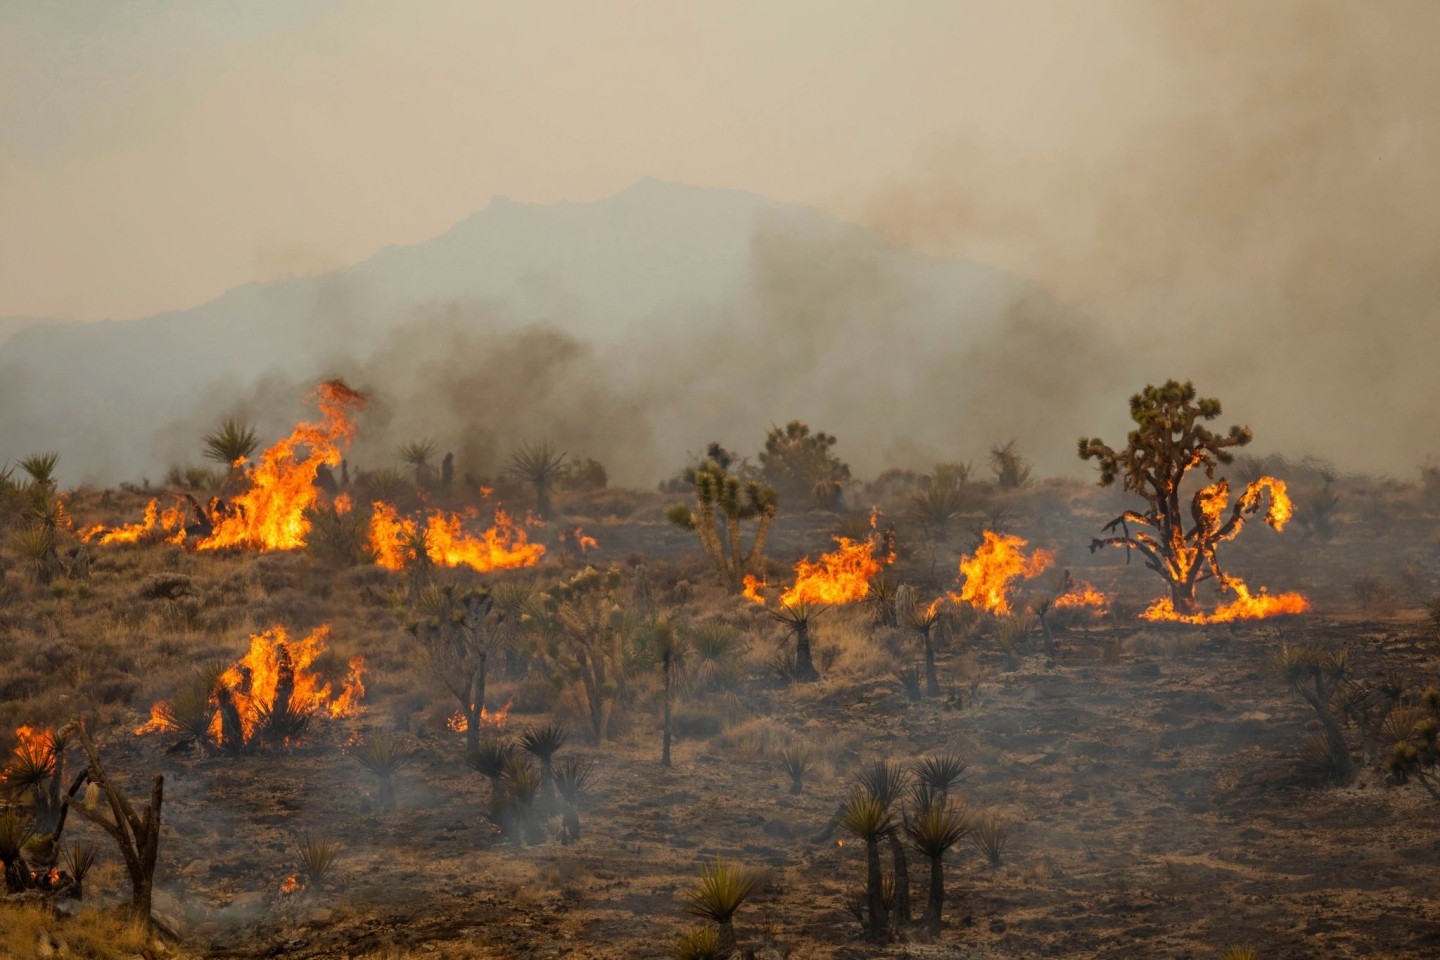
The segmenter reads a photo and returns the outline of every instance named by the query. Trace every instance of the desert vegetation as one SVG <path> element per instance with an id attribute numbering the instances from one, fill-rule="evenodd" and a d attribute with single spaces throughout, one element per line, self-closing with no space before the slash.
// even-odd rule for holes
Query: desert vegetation
<path id="1" fill-rule="evenodd" d="M 1137 392 L 1125 448 L 1086 437 L 1080 454 L 1099 464 L 1098 484 L 1035 476 L 1017 441 L 988 439 L 989 479 L 957 459 L 859 482 L 840 457 L 845 439 L 794 421 L 759 438 L 755 464 L 714 442 L 655 491 L 611 489 L 602 464 L 520 436 L 496 464 L 458 463 L 441 436 L 393 439 L 387 463 L 350 464 L 349 441 L 365 427 L 366 397 L 335 381 L 317 392 L 320 418 L 276 439 L 233 417 L 194 439 L 195 455 L 224 468 L 204 477 L 179 467 L 163 487 L 58 488 L 63 453 L 39 453 L 0 473 L 0 862 L 0 952 L 17 956 L 539 957 L 1174 956 L 1432 956 L 1429 832 L 1440 790 L 1438 517 L 1428 485 L 1341 474 L 1319 460 L 1231 457 L 1252 431 L 1210 432 L 1221 405 L 1174 381 Z M 1283 532 L 1292 510 L 1298 525 L 1278 536 L 1236 537 L 1254 514 Z M 1229 595 L 1211 610 L 1195 589 L 1211 581 Z M 1136 554 L 1158 579 L 1126 568 Z"/>

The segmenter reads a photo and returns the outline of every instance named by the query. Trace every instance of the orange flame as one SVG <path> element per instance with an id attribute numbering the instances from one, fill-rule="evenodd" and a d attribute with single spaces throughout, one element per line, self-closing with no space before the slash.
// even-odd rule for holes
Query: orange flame
<path id="1" fill-rule="evenodd" d="M 546 553 L 544 545 L 530 542 L 524 528 L 515 524 L 505 511 L 497 509 L 494 514 L 494 525 L 475 537 L 463 531 L 463 516 L 433 509 L 425 520 L 424 547 L 427 558 L 435 564 L 450 567 L 466 565 L 480 572 L 534 566 Z M 392 505 L 382 501 L 374 503 L 368 543 L 375 556 L 377 565 L 390 570 L 403 570 L 413 558 L 406 542 L 412 542 L 420 528 L 417 520 L 400 516 Z"/>
<path id="2" fill-rule="evenodd" d="M 483 730 L 500 731 L 505 729 L 512 702 L 493 712 L 482 706 L 479 721 L 479 727 Z M 457 711 L 447 719 L 447 726 L 452 732 L 463 733 L 468 730 L 468 719 L 462 711 Z"/>
<path id="3" fill-rule="evenodd" d="M 893 561 L 893 553 L 882 557 L 874 555 L 879 540 L 871 538 L 858 542 L 845 537 L 834 537 L 839 549 L 822 555 L 817 563 L 804 558 L 795 565 L 796 577 L 794 585 L 782 594 L 779 603 L 788 606 L 816 603 L 845 604 L 862 600 L 867 596 L 870 582 L 884 566 Z"/>
<path id="4" fill-rule="evenodd" d="M 1140 614 L 1140 618 L 1154 622 L 1162 621 L 1195 624 L 1209 624 L 1250 619 L 1262 619 L 1275 616 L 1302 613 L 1311 609 L 1308 600 L 1301 594 L 1294 592 L 1270 595 L 1262 587 L 1258 594 L 1253 594 L 1242 581 L 1234 577 L 1226 577 L 1225 585 L 1236 592 L 1236 599 L 1208 613 L 1183 614 L 1176 610 L 1170 597 L 1161 598 Z"/>
<path id="5" fill-rule="evenodd" d="M 283 880 L 280 886 L 280 892 L 284 895 L 292 895 L 305 889 L 305 885 L 300 882 L 297 875 L 292 875 Z"/>
<path id="6" fill-rule="evenodd" d="M 768 586 L 766 582 L 746 573 L 743 582 L 742 597 L 758 604 L 763 605 L 767 602 L 760 591 Z"/>
<path id="7" fill-rule="evenodd" d="M 15 730 L 16 744 L 12 752 L 14 757 L 25 765 L 39 767 L 51 772 L 56 761 L 55 749 L 56 745 L 54 731 L 49 728 L 39 728 L 23 725 Z M 7 779 L 7 773 L 0 769 L 0 781 Z"/>
<path id="8" fill-rule="evenodd" d="M 366 669 L 363 656 L 354 656 L 348 662 L 348 673 L 337 696 L 330 683 L 322 681 L 311 667 L 326 649 L 330 628 L 323 624 L 302 640 L 291 640 L 283 626 L 278 625 L 252 637 L 249 652 L 224 671 L 217 682 L 217 696 L 221 691 L 233 702 L 240 719 L 243 740 L 248 742 L 264 717 L 277 706 L 277 694 L 283 685 L 290 687 L 289 704 L 293 711 L 341 718 L 355 715 L 365 694 L 364 675 Z M 153 705 L 149 720 L 135 731 L 139 734 L 172 729 L 164 702 Z M 225 745 L 222 717 L 217 713 L 209 729 L 210 738 L 218 745 Z"/>
<path id="9" fill-rule="evenodd" d="M 573 539 L 578 548 L 582 553 L 590 549 L 594 549 L 598 548 L 598 543 L 595 538 L 585 534 L 582 528 L 577 527 L 573 533 Z"/>
<path id="10" fill-rule="evenodd" d="M 88 543 L 98 537 L 100 546 L 119 543 L 133 543 L 145 540 L 160 539 L 167 543 L 180 544 L 185 540 L 185 509 L 180 503 L 161 511 L 156 498 L 152 498 L 147 505 L 141 522 L 113 528 L 97 525 L 82 531 L 79 538 Z"/>
<path id="11" fill-rule="evenodd" d="M 348 514 L 353 508 L 353 501 L 351 496 L 347 491 L 336 496 L 333 501 L 333 508 L 335 513 L 340 516 Z"/>
<path id="12" fill-rule="evenodd" d="M 1053 605 L 1056 609 L 1067 608 L 1090 609 L 1096 616 L 1103 616 L 1108 610 L 1110 598 L 1087 582 L 1078 581 L 1070 589 L 1056 598 Z"/>
<path id="13" fill-rule="evenodd" d="M 336 379 L 321 384 L 313 395 L 324 419 L 318 423 L 298 423 L 291 435 L 262 453 L 259 463 L 247 472 L 248 489 L 235 497 L 225 515 L 214 518 L 213 533 L 196 544 L 202 550 L 239 546 L 263 550 L 289 550 L 304 547 L 311 525 L 304 512 L 316 502 L 318 495 L 314 482 L 319 466 L 338 466 L 357 428 L 351 415 L 366 404 L 366 398 Z"/>
<path id="14" fill-rule="evenodd" d="M 949 595 L 955 603 L 968 603 L 977 608 L 999 615 L 1009 615 L 1012 611 L 1007 595 L 1010 582 L 1016 578 L 1031 579 L 1039 575 L 1053 563 L 1055 557 L 1048 551 L 1038 548 L 1028 558 L 1023 551 L 1027 541 L 1015 535 L 998 534 L 987 530 L 974 556 L 962 556 L 958 570 L 964 578 L 961 593 Z"/>

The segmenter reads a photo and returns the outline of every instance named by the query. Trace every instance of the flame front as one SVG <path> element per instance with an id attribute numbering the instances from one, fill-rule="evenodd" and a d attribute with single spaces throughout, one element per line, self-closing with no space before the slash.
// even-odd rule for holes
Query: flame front
<path id="1" fill-rule="evenodd" d="M 534 566 L 546 553 L 544 545 L 530 542 L 525 528 L 516 524 L 504 510 L 497 509 L 494 514 L 494 525 L 475 536 L 463 530 L 464 516 L 436 509 L 427 516 L 423 533 L 425 555 L 436 565 L 451 567 L 468 566 L 480 572 Z M 411 562 L 420 530 L 419 521 L 401 516 L 392 505 L 381 501 L 373 504 L 368 543 L 376 558 L 376 564 L 388 570 L 402 570 Z"/>
<path id="2" fill-rule="evenodd" d="M 817 563 L 804 558 L 795 565 L 795 582 L 779 599 L 780 605 L 793 606 L 804 604 L 847 604 L 862 600 L 868 595 L 870 582 L 885 566 L 893 561 L 893 553 L 878 557 L 875 550 L 881 543 L 875 538 L 855 541 L 845 537 L 834 537 L 839 549 L 822 555 Z M 748 590 L 746 596 L 755 599 Z"/>
<path id="3" fill-rule="evenodd" d="M 1185 614 L 1176 610 L 1170 597 L 1165 597 L 1156 601 L 1139 616 L 1143 619 L 1154 622 L 1177 622 L 1191 624 L 1209 624 L 1303 613 L 1310 609 L 1309 601 L 1301 593 L 1293 592 L 1271 595 L 1262 588 L 1258 594 L 1253 594 L 1239 578 L 1226 576 L 1224 585 L 1236 593 L 1236 598 L 1208 613 Z"/>
<path id="4" fill-rule="evenodd" d="M 1009 615 L 1012 611 L 1007 595 L 1011 580 L 1032 579 L 1052 565 L 1055 557 L 1048 551 L 1038 548 L 1029 557 L 1023 552 L 1028 542 L 1017 536 L 987 531 L 983 532 L 983 541 L 973 556 L 961 557 L 959 571 L 964 580 L 960 594 L 949 594 L 955 603 L 968 603 L 976 608 L 999 615 Z"/>
<path id="5" fill-rule="evenodd" d="M 483 730 L 500 731 L 505 729 L 512 703 L 507 703 L 504 707 L 492 712 L 482 705 L 479 720 L 479 728 Z M 456 711 L 447 719 L 447 726 L 452 732 L 463 733 L 468 730 L 468 719 L 462 711 Z"/>
<path id="6" fill-rule="evenodd" d="M 142 522 L 113 528 L 97 525 L 80 532 L 80 538 L 87 543 L 98 538 L 98 544 L 132 543 L 148 540 L 159 539 L 167 543 L 182 544 L 186 536 L 184 506 L 179 502 L 161 512 L 157 498 L 152 498 L 147 504 Z"/>
<path id="7" fill-rule="evenodd" d="M 304 512 L 319 498 L 314 482 L 320 466 L 337 466 L 357 430 L 353 414 L 365 405 L 366 398 L 336 379 L 321 384 L 313 395 L 323 417 L 320 423 L 301 422 L 289 436 L 264 452 L 256 465 L 247 472 L 248 489 L 235 497 L 221 516 L 212 517 L 214 531 L 196 545 L 200 550 L 237 546 L 263 550 L 291 550 L 304 547 L 311 525 Z"/>
<path id="8" fill-rule="evenodd" d="M 1089 609 L 1097 616 L 1103 616 L 1108 610 L 1110 598 L 1087 582 L 1081 581 L 1075 583 L 1065 592 L 1056 598 L 1053 605 L 1056 609 L 1066 608 Z"/>

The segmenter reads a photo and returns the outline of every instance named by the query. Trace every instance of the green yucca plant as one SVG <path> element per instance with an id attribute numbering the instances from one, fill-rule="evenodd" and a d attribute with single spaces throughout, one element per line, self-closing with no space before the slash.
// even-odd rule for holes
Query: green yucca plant
<path id="1" fill-rule="evenodd" d="M 904 829 L 914 848 L 930 861 L 931 873 L 924 922 L 937 933 L 941 925 L 944 896 L 944 855 L 957 843 L 975 829 L 974 816 L 969 810 L 942 802 L 934 802 L 912 815 L 908 813 L 904 821 Z"/>
<path id="2" fill-rule="evenodd" d="M 325 883 L 338 859 L 341 849 L 340 845 L 334 841 L 319 839 L 307 835 L 295 844 L 298 872 L 305 880 L 305 887 L 312 889 L 319 888 Z"/>
<path id="3" fill-rule="evenodd" d="M 1009 836 L 1009 827 L 1004 822 L 993 816 L 986 814 L 978 820 L 970 835 L 973 843 L 992 867 L 999 867 L 1002 862 L 1002 855 Z"/>
<path id="4" fill-rule="evenodd" d="M 703 867 L 694 885 L 686 894 L 688 913 L 717 924 L 719 956 L 729 956 L 735 949 L 736 939 L 732 918 L 741 905 L 750 897 L 758 883 L 758 876 L 750 869 L 723 862 L 716 862 Z"/>
<path id="5" fill-rule="evenodd" d="M 876 799 L 888 811 L 892 805 L 905 791 L 909 774 L 900 764 L 893 761 L 881 759 L 875 761 L 860 771 L 856 776 L 860 785 L 867 795 Z"/>
<path id="6" fill-rule="evenodd" d="M 968 766 L 968 760 L 957 754 L 949 752 L 920 758 L 914 765 L 915 776 L 921 783 L 933 790 L 943 803 L 950 789 L 959 782 Z"/>
<path id="7" fill-rule="evenodd" d="M 538 442 L 523 444 L 509 455 L 507 462 L 507 472 L 515 478 L 531 485 L 535 490 L 537 506 L 536 515 L 541 519 L 547 519 L 551 511 L 550 492 L 565 475 L 567 453 L 560 451 L 547 439 Z"/>
<path id="8" fill-rule="evenodd" d="M 801 795 L 803 791 L 803 782 L 806 775 L 814 769 L 818 762 L 818 755 L 806 745 L 792 745 L 782 749 L 779 754 L 779 762 L 781 767 L 791 780 L 790 795 Z"/>
<path id="9" fill-rule="evenodd" d="M 589 761 L 582 761 L 572 758 L 557 763 L 554 773 L 555 785 L 564 802 L 564 810 L 562 816 L 562 842 L 567 843 L 579 840 L 581 828 L 578 805 L 579 799 L 594 783 L 594 764 Z"/>
<path id="10" fill-rule="evenodd" d="M 38 584 L 44 586 L 50 584 L 57 572 L 58 562 L 55 543 L 55 532 L 41 524 L 35 523 L 23 527 L 14 534 L 12 542 L 24 560 L 32 576 Z"/>
<path id="11" fill-rule="evenodd" d="M 394 775 L 411 761 L 412 756 L 400 738 L 386 733 L 377 733 L 354 750 L 352 755 L 359 764 L 379 780 L 377 801 L 383 809 L 392 809 L 395 804 Z"/>
<path id="12" fill-rule="evenodd" d="M 1256 950 L 1252 948 L 1243 946 L 1232 946 L 1225 951 L 1221 956 L 1221 960 L 1258 960 L 1258 954 Z"/>
<path id="13" fill-rule="evenodd" d="M 6 890 L 10 893 L 18 893 L 26 889 L 29 883 L 29 869 L 23 857 L 23 850 L 34 834 L 33 825 L 17 810 L 12 809 L 0 815 L 0 865 L 3 869 Z"/>
<path id="14" fill-rule="evenodd" d="M 783 604 L 776 610 L 768 611 L 771 617 L 785 626 L 795 640 L 794 651 L 794 678 L 801 682 L 811 682 L 819 679 L 819 675 L 814 666 L 811 648 L 810 627 L 813 620 L 826 609 L 821 605 L 802 602 L 792 604 Z"/>
<path id="15" fill-rule="evenodd" d="M 67 846 L 62 853 L 62 861 L 65 871 L 70 875 L 72 882 L 71 895 L 76 899 L 83 899 L 83 891 L 84 881 L 97 859 L 98 849 L 94 844 L 82 843 Z"/>
<path id="16" fill-rule="evenodd" d="M 670 951 L 670 956 L 675 960 L 719 960 L 728 955 L 722 951 L 720 930 L 715 927 L 700 927 L 680 933 Z"/>
<path id="17" fill-rule="evenodd" d="M 25 473 L 29 475 L 34 486 L 41 489 L 47 489 L 54 486 L 54 473 L 60 455 L 56 452 L 45 452 L 24 457 L 18 461 L 18 465 Z"/>
<path id="18" fill-rule="evenodd" d="M 889 912 L 886 906 L 880 857 L 879 841 L 893 830 L 895 825 L 888 809 L 888 804 L 872 791 L 862 790 L 851 795 L 844 803 L 837 818 L 839 826 L 865 842 L 867 859 L 866 910 L 864 922 L 868 933 L 875 938 L 882 938 L 889 929 Z"/>
<path id="19" fill-rule="evenodd" d="M 230 468 L 238 461 L 251 459 L 259 444 L 258 436 L 253 426 L 237 418 L 225 418 L 216 429 L 202 438 L 204 457 Z"/>

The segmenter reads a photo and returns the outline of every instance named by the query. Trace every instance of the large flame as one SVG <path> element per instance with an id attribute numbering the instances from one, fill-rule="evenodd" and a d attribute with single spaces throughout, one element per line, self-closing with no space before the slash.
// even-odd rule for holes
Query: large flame
<path id="1" fill-rule="evenodd" d="M 1055 557 L 1048 551 L 1038 548 L 1029 557 L 1023 552 L 1028 542 L 1017 536 L 987 531 L 983 532 L 983 541 L 973 556 L 962 556 L 959 565 L 959 571 L 964 580 L 960 594 L 951 593 L 950 598 L 957 603 L 968 603 L 979 609 L 999 615 L 1009 615 L 1012 611 L 1007 595 L 1010 582 L 1018 578 L 1031 580 L 1052 565 Z"/>
<path id="2" fill-rule="evenodd" d="M 57 745 L 53 729 L 32 727 L 27 725 L 21 725 L 15 731 L 16 743 L 12 753 L 21 766 L 40 768 L 52 773 L 57 757 Z M 7 770 L 0 768 L 0 782 L 8 778 Z"/>
<path id="3" fill-rule="evenodd" d="M 174 544 L 182 544 L 186 536 L 185 523 L 186 517 L 183 502 L 178 501 L 170 507 L 160 511 L 158 499 L 152 498 L 147 504 L 142 522 L 113 528 L 97 525 L 80 532 L 80 538 L 87 543 L 97 538 L 100 545 L 158 540 Z"/>
<path id="4" fill-rule="evenodd" d="M 534 566 L 546 553 L 544 545 L 530 542 L 526 530 L 512 520 L 508 513 L 498 508 L 494 513 L 494 524 L 477 535 L 471 535 L 463 529 L 465 516 L 436 509 L 430 512 L 424 521 L 423 542 L 426 555 L 433 564 L 447 567 L 468 566 L 480 572 Z M 411 553 L 418 545 L 417 536 L 421 533 L 419 520 L 400 516 L 395 507 L 383 501 L 373 503 L 368 545 L 376 557 L 376 564 L 388 570 L 402 570 L 414 559 Z"/>
<path id="5" fill-rule="evenodd" d="M 796 582 L 778 599 L 781 605 L 791 607 L 804 604 L 846 604 L 863 600 L 868 594 L 870 581 L 888 564 L 893 561 L 893 553 L 883 556 L 875 556 L 880 541 L 874 537 L 859 541 L 843 537 L 834 537 L 838 547 L 835 551 L 822 554 L 816 563 L 804 558 L 795 565 Z M 751 578 L 747 578 L 745 596 L 756 599 L 759 584 Z"/>
<path id="6" fill-rule="evenodd" d="M 336 379 L 321 384 L 313 395 L 323 417 L 320 423 L 303 422 L 297 425 L 291 435 L 265 451 L 256 465 L 245 473 L 249 488 L 235 496 L 222 516 L 213 517 L 213 533 L 196 544 L 200 550 L 237 546 L 266 550 L 289 550 L 304 547 L 311 525 L 304 512 L 319 498 L 314 482 L 320 466 L 337 466 L 357 430 L 352 414 L 364 406 L 367 398 Z"/>
<path id="7" fill-rule="evenodd" d="M 1260 619 L 1282 615 L 1303 613 L 1310 609 L 1309 601 L 1301 594 L 1294 592 L 1270 595 L 1262 587 L 1258 594 L 1253 594 L 1242 581 L 1234 577 L 1225 577 L 1226 587 L 1235 591 L 1237 598 L 1208 613 L 1185 614 L 1177 611 L 1170 597 L 1161 598 L 1140 614 L 1140 618 L 1151 621 L 1163 621 L 1193 624 L 1209 624 L 1249 619 Z"/>
<path id="8" fill-rule="evenodd" d="M 365 694 L 364 682 L 365 662 L 362 656 L 352 657 L 348 663 L 348 672 L 337 695 L 330 683 L 322 680 L 312 667 L 326 649 L 330 631 L 329 625 L 322 625 L 301 640 L 291 639 L 283 626 L 278 625 L 251 637 L 250 651 L 221 674 L 212 697 L 229 697 L 239 716 L 243 744 L 250 741 L 258 725 L 288 696 L 288 709 L 297 713 L 341 718 L 355 715 Z M 136 730 L 137 734 L 174 729 L 168 717 L 167 703 L 156 703 L 152 709 L 149 721 Z M 226 746 L 222 718 L 217 711 L 209 729 L 210 737 L 216 745 Z"/>

